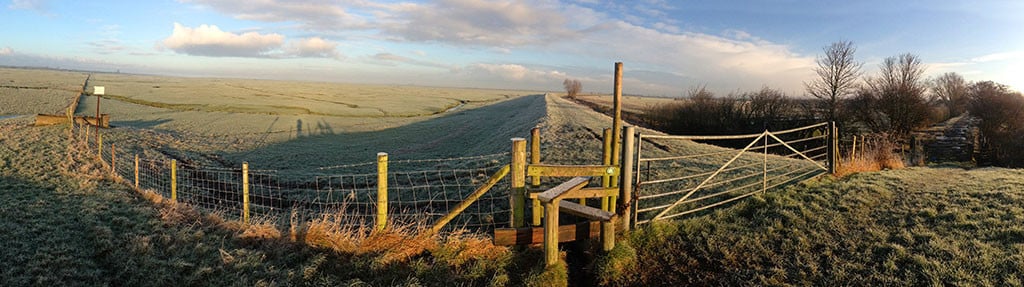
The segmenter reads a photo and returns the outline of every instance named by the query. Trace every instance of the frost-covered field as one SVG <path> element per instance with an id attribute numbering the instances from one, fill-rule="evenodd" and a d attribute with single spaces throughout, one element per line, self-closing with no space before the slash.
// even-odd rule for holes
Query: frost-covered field
<path id="1" fill-rule="evenodd" d="M 25 115 L 44 113 L 63 114 L 64 110 L 80 92 L 87 76 L 85 73 L 45 70 L 35 70 L 11 68 L 0 68 L 0 117 L 8 116 Z"/>

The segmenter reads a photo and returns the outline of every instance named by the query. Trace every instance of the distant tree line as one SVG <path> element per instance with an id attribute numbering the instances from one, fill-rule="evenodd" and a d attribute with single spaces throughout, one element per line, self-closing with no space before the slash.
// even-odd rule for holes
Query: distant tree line
<path id="1" fill-rule="evenodd" d="M 653 107 L 646 113 L 645 121 L 647 125 L 672 134 L 730 134 L 759 132 L 765 129 L 784 129 L 824 121 L 836 121 L 841 129 L 840 134 L 882 134 L 895 142 L 906 142 L 912 131 L 968 112 L 981 120 L 980 130 L 987 146 L 993 152 L 995 165 L 1024 167 L 1024 119 L 1024 96 L 1003 85 L 988 81 L 969 83 L 959 74 L 950 72 L 930 79 L 923 78 L 927 68 L 918 56 L 908 53 L 886 58 L 881 62 L 875 75 L 862 74 L 863 64 L 855 60 L 856 48 L 852 42 L 840 41 L 825 47 L 824 54 L 816 58 L 815 79 L 805 83 L 805 93 L 811 97 L 794 98 L 768 86 L 755 91 L 732 94 L 718 98 L 704 87 L 693 88 L 681 99 L 673 104 Z"/>

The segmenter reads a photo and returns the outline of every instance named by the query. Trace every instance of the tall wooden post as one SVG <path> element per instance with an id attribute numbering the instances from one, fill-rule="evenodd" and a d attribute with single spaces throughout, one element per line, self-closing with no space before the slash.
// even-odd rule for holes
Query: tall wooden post
<path id="1" fill-rule="evenodd" d="M 249 221 L 250 209 L 249 184 L 249 166 L 247 162 L 242 162 L 242 180 L 243 202 L 243 223 L 248 225 Z"/>
<path id="2" fill-rule="evenodd" d="M 134 185 L 137 190 L 139 187 L 139 158 L 138 154 L 135 154 L 134 161 Z"/>
<path id="3" fill-rule="evenodd" d="M 176 202 L 177 181 L 176 172 L 177 167 L 176 160 L 172 158 L 171 163 L 171 201 Z"/>
<path id="4" fill-rule="evenodd" d="M 602 163 L 607 166 L 612 164 L 612 132 L 611 128 L 605 128 L 603 131 L 603 159 Z M 605 196 L 601 198 L 601 209 L 610 212 L 614 212 L 613 207 L 609 204 L 610 196 Z M 602 187 L 606 188 L 611 187 L 611 176 L 602 176 Z"/>
<path id="5" fill-rule="evenodd" d="M 530 164 L 540 164 L 540 132 L 539 128 L 531 128 L 530 151 Z M 532 226 L 539 226 L 542 224 L 543 208 L 539 200 L 535 198 L 532 201 L 532 207 L 531 209 L 532 213 L 531 222 Z M 537 176 L 533 176 L 531 179 L 531 186 L 536 187 L 541 184 L 541 177 Z"/>
<path id="6" fill-rule="evenodd" d="M 619 165 L 619 157 L 622 146 L 621 141 L 622 120 L 621 116 L 622 110 L 622 84 L 623 66 L 622 62 L 615 62 L 615 68 L 613 98 L 614 110 L 612 132 L 613 147 L 612 148 L 612 165 Z M 611 186 L 618 186 L 618 179 L 613 177 L 611 180 Z"/>
<path id="7" fill-rule="evenodd" d="M 632 201 L 634 177 L 634 164 L 635 132 L 635 127 L 629 126 L 624 128 L 623 146 L 624 150 L 622 154 L 622 161 L 620 173 L 621 178 L 620 193 L 621 202 L 616 210 L 621 223 L 622 230 L 630 230 L 631 207 L 633 203 Z"/>
<path id="8" fill-rule="evenodd" d="M 526 162 L 526 140 L 522 138 L 512 138 L 512 155 L 510 177 L 511 184 L 510 195 L 510 205 L 512 209 L 512 218 L 509 220 L 513 228 L 523 227 L 525 222 L 524 216 L 525 214 L 525 184 Z"/>
<path id="9" fill-rule="evenodd" d="M 377 155 L 378 178 L 377 176 L 377 212 L 375 230 L 378 231 L 383 231 L 387 223 L 388 201 L 387 179 L 388 165 L 388 154 L 380 151 Z"/>

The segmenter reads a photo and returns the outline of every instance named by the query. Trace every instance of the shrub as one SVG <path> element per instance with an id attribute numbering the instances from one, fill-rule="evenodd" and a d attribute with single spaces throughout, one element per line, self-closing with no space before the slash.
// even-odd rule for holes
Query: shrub
<path id="1" fill-rule="evenodd" d="M 981 121 L 979 128 L 986 141 L 982 145 L 991 150 L 996 165 L 1014 167 L 1024 167 L 1024 153 L 1019 148 L 1024 145 L 1024 96 L 1019 92 L 1011 92 L 1006 86 L 989 81 L 972 84 L 969 89 L 970 101 L 969 110 L 970 114 L 979 117 Z"/>

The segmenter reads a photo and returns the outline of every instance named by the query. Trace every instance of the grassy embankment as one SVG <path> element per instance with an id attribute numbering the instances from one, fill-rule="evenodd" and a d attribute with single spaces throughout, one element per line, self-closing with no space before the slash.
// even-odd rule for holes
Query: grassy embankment
<path id="1" fill-rule="evenodd" d="M 489 240 L 472 234 L 457 234 L 449 236 L 426 236 L 406 227 L 399 227 L 379 234 L 363 229 L 351 230 L 338 225 L 335 218 L 327 218 L 304 224 L 293 224 L 289 231 L 258 224 L 243 226 L 234 221 L 225 221 L 216 215 L 200 214 L 186 206 L 173 204 L 150 194 L 141 194 L 95 170 L 106 169 L 83 151 L 84 147 L 69 140 L 64 126 L 30 127 L 28 119 L 0 120 L 0 228 L 4 228 L 0 239 L 9 244 L 0 257 L 4 284 L 20 286 L 33 285 L 213 285 L 226 286 L 325 285 L 330 286 L 368 283 L 379 286 L 402 285 L 446 285 L 452 282 L 469 285 L 518 285 L 536 275 L 537 256 L 530 252 L 513 254 L 509 249 L 490 245 Z"/>

